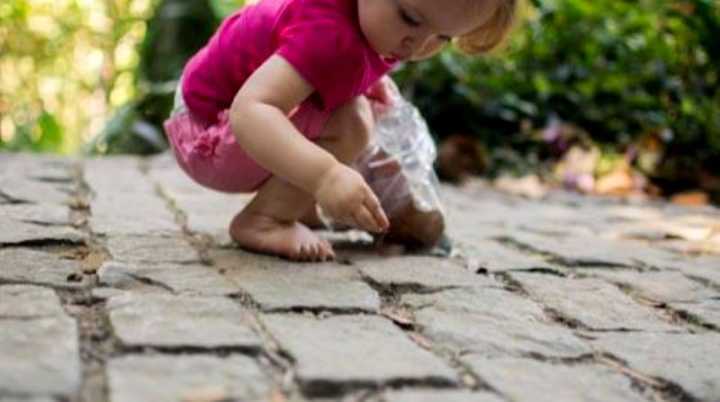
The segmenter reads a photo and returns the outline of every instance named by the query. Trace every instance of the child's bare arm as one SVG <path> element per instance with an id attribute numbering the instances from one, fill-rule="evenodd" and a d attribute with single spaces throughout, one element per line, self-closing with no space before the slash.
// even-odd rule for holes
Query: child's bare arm
<path id="1" fill-rule="evenodd" d="M 314 90 L 290 64 L 281 57 L 273 55 L 250 76 L 236 96 L 231 107 L 230 118 L 233 131 L 239 143 L 259 164 L 278 176 L 310 193 L 334 218 L 349 221 L 364 229 L 371 231 L 380 231 L 387 228 L 388 221 L 377 199 L 359 174 L 341 163 L 331 154 L 305 138 L 288 119 L 288 113 L 310 95 Z"/>

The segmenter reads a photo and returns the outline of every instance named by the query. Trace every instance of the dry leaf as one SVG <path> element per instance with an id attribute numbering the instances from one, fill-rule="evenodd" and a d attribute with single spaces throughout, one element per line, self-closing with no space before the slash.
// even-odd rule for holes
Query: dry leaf
<path id="1" fill-rule="evenodd" d="M 498 178 L 494 183 L 495 187 L 501 190 L 512 194 L 524 196 L 533 199 L 539 199 L 545 196 L 548 190 L 545 185 L 543 185 L 537 175 L 528 175 L 528 176 L 517 178 L 506 176 Z"/>
<path id="2" fill-rule="evenodd" d="M 426 349 L 431 349 L 431 343 L 427 338 L 420 334 L 415 332 L 410 332 L 409 334 L 410 338 L 420 346 Z"/>
<path id="3" fill-rule="evenodd" d="M 397 307 L 385 307 L 381 309 L 381 314 L 389 318 L 395 322 L 400 325 L 406 326 L 410 326 L 414 325 L 412 314 L 409 310 Z"/>
<path id="4" fill-rule="evenodd" d="M 224 386 L 205 386 L 186 392 L 181 398 L 182 402 L 217 402 L 229 399 L 229 396 Z"/>
<path id="5" fill-rule="evenodd" d="M 675 204 L 689 206 L 703 206 L 709 204 L 709 198 L 708 194 L 702 191 L 696 190 L 698 191 L 690 191 L 686 192 L 678 193 L 670 197 L 671 202 Z"/>

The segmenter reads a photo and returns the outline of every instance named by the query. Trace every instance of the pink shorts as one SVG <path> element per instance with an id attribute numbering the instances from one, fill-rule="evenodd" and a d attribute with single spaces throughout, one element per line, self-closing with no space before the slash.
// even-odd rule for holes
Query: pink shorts
<path id="1" fill-rule="evenodd" d="M 237 143 L 230 126 L 228 109 L 218 114 L 218 122 L 210 126 L 206 126 L 192 116 L 189 112 L 185 111 L 176 114 L 164 122 L 165 131 L 178 164 L 195 181 L 204 186 L 218 191 L 232 193 L 256 191 L 272 174 L 254 161 Z M 310 140 L 314 140 L 319 137 L 331 113 L 318 110 L 309 103 L 305 103 L 290 113 L 290 119 L 298 130 Z"/>

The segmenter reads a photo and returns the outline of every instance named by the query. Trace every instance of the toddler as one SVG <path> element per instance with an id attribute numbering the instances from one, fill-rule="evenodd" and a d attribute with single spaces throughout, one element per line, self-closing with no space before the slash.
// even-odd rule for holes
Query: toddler
<path id="1" fill-rule="evenodd" d="M 373 125 L 373 116 L 368 97 L 381 104 L 386 101 L 388 78 L 383 76 L 399 62 L 419 60 L 432 56 L 453 39 L 466 54 L 484 53 L 497 46 L 507 34 L 515 18 L 518 0 L 261 0 L 255 4 L 246 6 L 226 19 L 205 47 L 192 57 L 184 69 L 176 97 L 178 106 L 164 125 L 175 156 L 182 169 L 199 184 L 223 192 L 258 192 L 251 202 L 231 220 L 228 228 L 232 239 L 242 248 L 295 260 L 318 261 L 335 258 L 332 246 L 302 223 L 313 221 L 316 203 L 335 221 L 375 233 L 388 231 L 389 221 L 376 196 L 359 173 L 349 166 L 369 144 Z"/>

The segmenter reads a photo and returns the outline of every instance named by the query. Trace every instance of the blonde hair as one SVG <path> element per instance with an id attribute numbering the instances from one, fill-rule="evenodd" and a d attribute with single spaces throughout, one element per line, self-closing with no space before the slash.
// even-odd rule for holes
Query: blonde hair
<path id="1" fill-rule="evenodd" d="M 458 38 L 454 41 L 457 47 L 465 54 L 472 55 L 487 53 L 503 45 L 519 19 L 521 12 L 521 4 L 524 0 L 497 0 L 498 4 L 493 15 L 486 23 L 469 33 Z"/>

